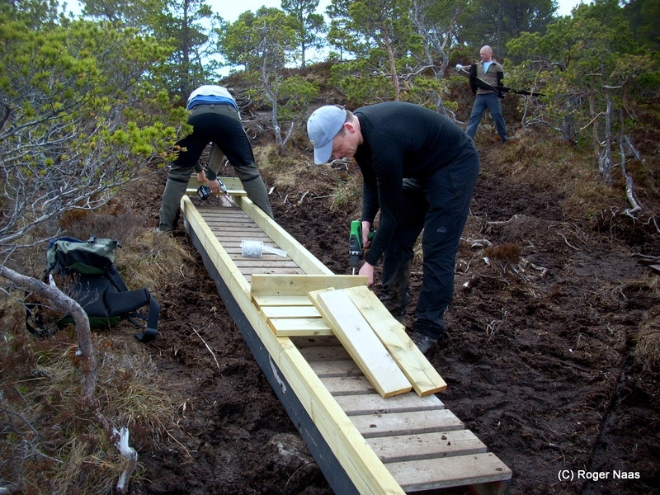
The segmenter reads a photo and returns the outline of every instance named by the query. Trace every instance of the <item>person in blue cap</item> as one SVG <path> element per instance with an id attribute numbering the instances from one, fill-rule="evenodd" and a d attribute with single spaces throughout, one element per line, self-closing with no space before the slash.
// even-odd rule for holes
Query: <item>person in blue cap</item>
<path id="1" fill-rule="evenodd" d="M 219 193 L 221 188 L 215 170 L 210 166 L 205 172 L 198 160 L 208 144 L 213 142 L 210 163 L 221 164 L 223 154 L 233 167 L 248 197 L 272 219 L 273 214 L 265 185 L 256 165 L 251 144 L 243 127 L 238 106 L 230 92 L 225 87 L 213 85 L 204 85 L 191 92 L 187 102 L 189 113 L 188 122 L 193 128 L 193 132 L 177 142 L 179 149 L 178 155 L 171 165 L 161 204 L 159 230 L 165 232 L 170 232 L 174 230 L 178 221 L 181 199 L 184 194 L 193 171 L 197 172 L 199 182 L 207 182 L 212 193 Z"/>
<path id="2" fill-rule="evenodd" d="M 380 298 L 391 313 L 402 322 L 405 316 L 414 244 L 422 231 L 423 265 L 423 279 L 415 311 L 415 320 L 411 338 L 422 352 L 427 353 L 445 333 L 444 314 L 453 297 L 455 260 L 480 168 L 479 155 L 472 141 L 462 129 L 448 118 L 424 107 L 402 102 L 386 102 L 356 109 L 354 113 L 335 105 L 321 106 L 308 118 L 307 131 L 314 148 L 314 162 L 321 165 L 331 159 L 355 158 L 363 177 L 363 200 L 361 217 L 364 247 L 369 247 L 359 274 L 368 276 L 369 285 L 374 284 L 374 268 L 383 257 L 382 281 Z M 376 215 L 380 211 L 379 225 L 370 244 L 368 236 Z"/>

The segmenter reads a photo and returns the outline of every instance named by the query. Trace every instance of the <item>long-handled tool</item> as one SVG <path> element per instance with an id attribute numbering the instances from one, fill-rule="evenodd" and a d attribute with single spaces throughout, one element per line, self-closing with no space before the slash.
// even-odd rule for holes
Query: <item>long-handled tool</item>
<path id="1" fill-rule="evenodd" d="M 483 89 L 494 91 L 500 95 L 504 95 L 508 92 L 515 94 L 525 95 L 530 96 L 544 96 L 544 94 L 536 92 L 531 92 L 523 90 L 516 90 L 508 87 L 502 86 L 493 86 L 482 79 L 478 77 L 475 77 L 477 84 L 477 86 Z M 467 69 L 472 66 L 464 66 L 458 63 L 455 68 L 459 72 L 464 72 L 467 74 L 471 74 Z"/>
<path id="2" fill-rule="evenodd" d="M 363 249 L 362 240 L 362 222 L 358 220 L 351 221 L 351 224 L 349 238 L 349 263 L 352 270 L 352 274 L 355 275 Z M 373 238 L 374 232 L 370 231 L 368 238 L 370 240 Z"/>

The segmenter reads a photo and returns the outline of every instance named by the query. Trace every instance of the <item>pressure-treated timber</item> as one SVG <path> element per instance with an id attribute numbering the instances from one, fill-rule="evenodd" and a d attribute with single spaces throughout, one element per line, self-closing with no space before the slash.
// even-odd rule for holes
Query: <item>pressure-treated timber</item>
<path id="1" fill-rule="evenodd" d="M 386 309 L 374 293 L 364 285 L 345 290 L 349 297 L 369 324 L 375 333 L 409 380 L 417 393 L 422 396 L 438 393 L 446 389 L 446 383 L 407 335 L 404 328 Z"/>
<path id="2" fill-rule="evenodd" d="M 310 291 L 309 296 L 322 314 L 325 320 L 331 322 L 331 327 L 336 335 L 358 366 L 381 396 L 388 397 L 408 392 L 412 389 L 412 385 L 400 369 L 390 354 L 380 341 L 367 322 L 345 292 L 332 290 Z"/>
<path id="3" fill-rule="evenodd" d="M 300 403 L 350 481 L 351 485 L 344 488 L 350 492 L 365 494 L 403 494 L 403 490 L 374 452 L 327 389 L 313 371 L 290 339 L 276 337 L 252 303 L 249 285 L 188 197 L 184 195 L 181 204 L 188 232 L 194 232 L 195 244 L 208 255 L 207 268 L 213 267 L 226 286 L 226 290 L 240 308 L 256 336 L 269 355 L 276 384 L 273 389 L 281 391 L 281 400 L 286 403 L 292 393 Z M 248 210 L 255 223 L 267 225 L 270 219 L 248 201 L 242 206 L 244 211 Z M 336 492 L 345 493 L 337 490 L 337 486 L 346 486 L 346 480 L 334 480 L 332 469 L 327 469 L 323 462 L 318 463 Z M 323 271 L 314 262 L 310 262 L 306 265 L 317 273 Z M 280 372 L 288 385 L 285 389 L 278 380 Z M 267 372 L 268 367 L 260 364 L 262 371 Z M 292 246 L 296 240 L 289 239 Z"/>
<path id="4" fill-rule="evenodd" d="M 303 320 L 311 315 L 300 308 L 312 306 L 306 294 L 276 294 L 260 291 L 258 278 L 287 277 L 287 273 L 268 268 L 254 274 L 260 267 L 240 266 L 240 240 L 247 232 L 286 252 L 286 260 L 297 266 L 291 268 L 299 291 L 317 275 L 317 289 L 355 290 L 340 284 L 340 278 L 333 280 L 331 272 L 243 195 L 235 198 L 240 208 L 195 207 L 187 197 L 181 202 L 187 229 L 232 316 L 270 384 L 295 424 L 334 491 L 339 494 L 398 493 L 433 490 L 437 488 L 468 485 L 478 493 L 505 493 L 512 473 L 494 454 L 482 451 L 482 445 L 444 405 L 435 395 L 420 397 L 418 390 L 388 398 L 382 398 L 333 334 L 277 337 L 268 323 L 278 319 Z M 381 325 L 387 329 L 392 322 L 380 319 L 380 308 L 370 312 L 371 299 L 361 313 L 374 331 Z M 358 294 L 367 282 L 354 282 Z M 452 445 L 442 445 L 443 435 Z M 400 448 L 389 446 L 401 441 Z M 258 226 L 260 233 L 253 230 L 254 225 Z"/>

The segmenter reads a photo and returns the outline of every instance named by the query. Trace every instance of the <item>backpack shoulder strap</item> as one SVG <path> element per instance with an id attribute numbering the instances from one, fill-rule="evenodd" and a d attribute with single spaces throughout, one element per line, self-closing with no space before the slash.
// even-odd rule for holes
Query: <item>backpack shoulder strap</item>
<path id="1" fill-rule="evenodd" d="M 136 334 L 136 338 L 143 342 L 147 342 L 153 339 L 157 334 L 160 306 L 147 289 L 143 288 L 138 290 L 118 292 L 106 291 L 104 298 L 107 306 L 110 310 L 109 316 L 117 316 L 121 315 L 126 316 L 132 323 L 145 329 L 141 334 Z M 148 313 L 146 317 L 134 313 L 137 309 L 148 305 Z M 136 322 L 134 318 L 147 319 L 146 327 Z"/>

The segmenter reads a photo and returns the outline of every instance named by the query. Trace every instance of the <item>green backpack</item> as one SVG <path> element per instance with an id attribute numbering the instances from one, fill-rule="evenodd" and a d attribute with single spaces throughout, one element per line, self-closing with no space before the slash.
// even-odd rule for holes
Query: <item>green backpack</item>
<path id="1" fill-rule="evenodd" d="M 114 264 L 115 250 L 120 244 L 116 240 L 92 237 L 87 242 L 68 237 L 50 240 L 47 252 L 47 264 L 44 274 L 44 282 L 54 283 L 66 294 L 79 303 L 88 316 L 91 328 L 112 327 L 125 318 L 145 330 L 135 337 L 146 343 L 156 337 L 160 307 L 147 289 L 129 290 Z M 54 332 L 44 331 L 43 316 L 35 307 L 28 307 L 28 318 L 25 324 L 30 332 L 39 337 L 45 337 Z M 58 327 L 71 323 L 73 319 L 68 315 L 58 321 Z M 141 314 L 136 310 L 147 307 L 147 315 Z M 139 323 L 135 319 L 146 319 L 146 325 Z"/>

